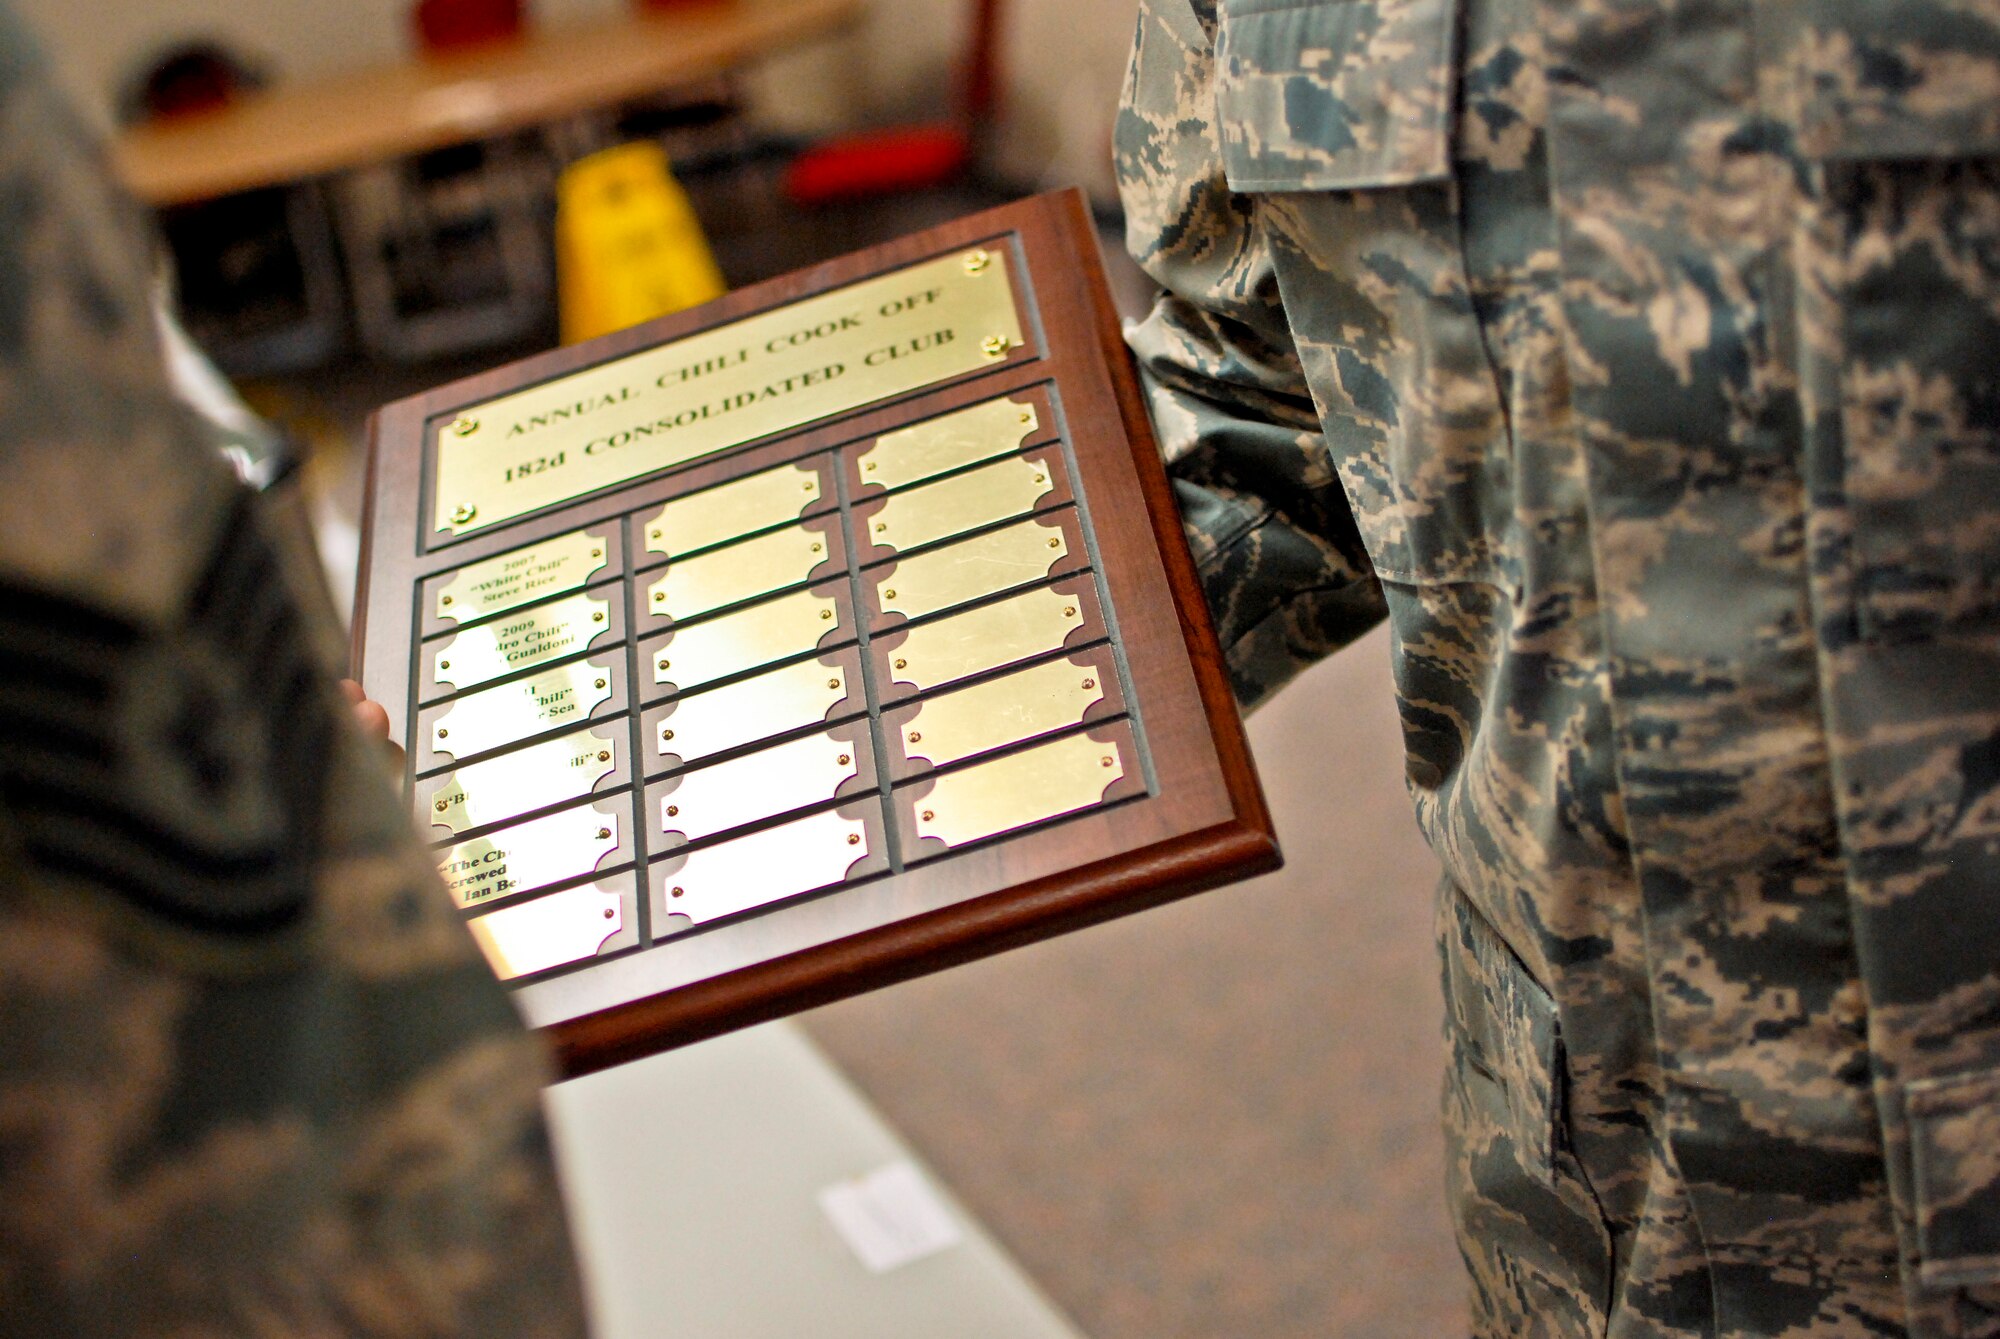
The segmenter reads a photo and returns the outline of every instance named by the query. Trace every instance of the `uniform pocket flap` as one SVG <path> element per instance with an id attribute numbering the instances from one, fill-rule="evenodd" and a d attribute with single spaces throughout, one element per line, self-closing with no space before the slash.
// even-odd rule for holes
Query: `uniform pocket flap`
<path id="1" fill-rule="evenodd" d="M 1449 174 L 1455 0 L 1226 0 L 1217 41 L 1217 109 L 1226 179 L 1237 191 L 1302 191 L 1396 185 L 1443 178 Z"/>
<path id="2" fill-rule="evenodd" d="M 1913 1081 L 1904 1089 L 1912 1153 L 1913 1196 L 1921 1260 L 1920 1279 L 1928 1287 L 1955 1287 L 2000 1281 L 2000 1069 Z"/>
<path id="3" fill-rule="evenodd" d="M 1801 145 L 1810 157 L 1832 160 L 1940 159 L 2000 154 L 2000 19 L 1990 7 L 1955 4 L 1947 0 L 1810 0 L 1801 13 L 1805 27 L 1800 39 Z"/>

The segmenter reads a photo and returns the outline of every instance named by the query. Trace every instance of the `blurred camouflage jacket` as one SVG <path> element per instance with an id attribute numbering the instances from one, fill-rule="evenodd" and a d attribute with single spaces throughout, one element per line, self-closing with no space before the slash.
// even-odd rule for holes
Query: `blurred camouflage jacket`
<path id="1" fill-rule="evenodd" d="M 1168 291 L 1132 336 L 1241 696 L 1251 702 L 1386 615 L 1418 817 L 1448 873 L 1439 918 L 1452 1061 L 1445 1099 L 1453 1205 L 1482 1335 L 2000 1336 L 2000 7 L 1992 0 L 1671 4 L 1647 0 L 1146 0 L 1117 139 L 1133 252 Z"/>
<path id="2" fill-rule="evenodd" d="M 580 1336 L 582 1307 L 537 1098 L 548 1070 L 453 913 L 368 741 L 359 734 L 333 683 L 340 641 L 312 575 L 225 469 L 206 425 L 174 399 L 162 367 L 151 306 L 151 238 L 47 83 L 15 21 L 0 8 L 0 1336 L 87 1337 Z"/>

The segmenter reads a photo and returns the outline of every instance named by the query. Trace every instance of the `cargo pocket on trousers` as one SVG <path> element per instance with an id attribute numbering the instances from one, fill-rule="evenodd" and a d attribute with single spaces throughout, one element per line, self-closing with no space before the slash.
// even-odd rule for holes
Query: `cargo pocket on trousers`
<path id="1" fill-rule="evenodd" d="M 1231 189 L 1267 200 L 1279 289 L 1310 299 L 1287 303 L 1287 317 L 1322 416 L 1328 449 L 1377 573 L 1384 580 L 1413 585 L 1464 582 L 1510 585 L 1514 572 L 1513 468 L 1505 411 L 1470 292 L 1453 155 L 1458 0 L 1223 0 L 1216 50 L 1216 105 L 1224 172 Z"/>
<path id="2" fill-rule="evenodd" d="M 1444 1102 L 1448 1189 L 1460 1248 L 1472 1275 L 1475 1333 L 1592 1333 L 1600 1331 L 1610 1285 L 1611 1237 L 1566 1138 L 1565 1058 L 1555 1002 L 1463 893 L 1447 880 L 1441 889 L 1439 927 L 1449 1059 Z"/>
<path id="3" fill-rule="evenodd" d="M 1913 1205 L 1920 1257 L 1920 1281 L 1928 1288 L 1941 1289 L 2000 1284 L 2000 1069 L 1912 1081 L 1905 1087 L 1905 1109 L 1911 1145 Z"/>

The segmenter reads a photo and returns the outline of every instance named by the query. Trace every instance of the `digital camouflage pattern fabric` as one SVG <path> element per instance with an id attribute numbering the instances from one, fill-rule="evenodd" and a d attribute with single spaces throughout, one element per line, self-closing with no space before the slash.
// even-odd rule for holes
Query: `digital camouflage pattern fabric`
<path id="1" fill-rule="evenodd" d="M 112 190 L 108 166 L 53 97 L 19 27 L 0 9 L 0 1336 L 95 1337 L 581 1336 L 582 1305 L 537 1098 L 548 1067 L 474 949 L 412 832 L 373 744 L 358 733 L 334 685 L 339 639 L 318 582 L 220 462 L 211 429 L 175 400 L 161 362 L 150 298 L 155 251 L 135 209 Z"/>
<path id="2" fill-rule="evenodd" d="M 1481 1335 L 2000 1336 L 2000 7 L 1991 0 L 1719 0 L 1145 0 L 1117 139 L 1131 250 L 1168 291 L 1131 335 L 1241 697 L 1254 704 L 1316 658 L 1388 618 L 1416 813 L 1447 874 L 1438 914 L 1446 1000 L 1449 1190 Z"/>

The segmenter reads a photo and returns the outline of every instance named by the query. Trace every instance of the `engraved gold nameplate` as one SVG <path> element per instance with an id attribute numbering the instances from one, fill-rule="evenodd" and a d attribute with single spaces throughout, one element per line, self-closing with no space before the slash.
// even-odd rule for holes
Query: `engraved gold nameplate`
<path id="1" fill-rule="evenodd" d="M 609 561 L 607 540 L 580 530 L 464 567 L 436 594 L 435 609 L 436 617 L 464 622 L 482 618 L 539 599 L 580 587 Z"/>
<path id="2" fill-rule="evenodd" d="M 939 776 L 930 792 L 917 802 L 918 834 L 956 845 L 985 838 L 1097 804 L 1107 788 L 1125 774 L 1118 747 L 1079 734 Z"/>
<path id="3" fill-rule="evenodd" d="M 767 737 L 824 721 L 829 709 L 848 696 L 847 670 L 808 660 L 720 688 L 677 700 L 677 705 L 652 730 L 657 753 L 692 761 Z"/>
<path id="4" fill-rule="evenodd" d="M 1067 541 L 1061 530 L 1030 520 L 897 562 L 892 575 L 880 578 L 882 607 L 885 612 L 900 612 L 912 618 L 1044 577 L 1052 565 L 1068 554 Z"/>
<path id="5" fill-rule="evenodd" d="M 991 365 L 1023 342 L 1004 250 L 995 249 L 975 268 L 957 252 L 815 296 L 461 410 L 454 420 L 434 420 L 435 530 L 460 536 L 672 466 Z"/>
<path id="6" fill-rule="evenodd" d="M 669 915 L 684 916 L 697 923 L 748 910 L 839 882 L 856 861 L 868 855 L 866 824 L 831 811 L 690 853 L 680 868 L 664 876 L 658 905 Z"/>
<path id="7" fill-rule="evenodd" d="M 797 518 L 803 509 L 820 498 L 822 489 L 818 473 L 782 466 L 666 502 L 660 512 L 641 522 L 646 550 L 670 555 L 694 551 Z"/>
<path id="8" fill-rule="evenodd" d="M 868 536 L 876 545 L 908 550 L 1032 510 L 1035 501 L 1049 489 L 1047 466 L 1017 457 L 1003 460 L 890 497 L 867 522 Z"/>
<path id="9" fill-rule="evenodd" d="M 683 619 L 807 581 L 809 573 L 829 556 L 827 535 L 799 528 L 791 528 L 672 563 L 647 589 L 642 608 L 652 615 Z"/>
<path id="10" fill-rule="evenodd" d="M 505 980 L 544 971 L 595 955 L 624 928 L 623 896 L 587 884 L 492 912 L 469 922 L 468 927 L 498 978 Z"/>
<path id="11" fill-rule="evenodd" d="M 687 689 L 812 650 L 828 632 L 839 625 L 836 601 L 810 591 L 799 591 L 711 620 L 676 630 L 668 640 L 653 644 L 648 654 L 655 683 L 669 683 Z"/>
<path id="12" fill-rule="evenodd" d="M 612 669 L 579 661 L 457 699 L 430 725 L 432 751 L 445 756 L 470 757 L 563 725 L 581 722 L 613 695 Z"/>
<path id="13" fill-rule="evenodd" d="M 430 801 L 430 822 L 456 832 L 498 821 L 589 794 L 598 781 L 616 769 L 619 729 L 606 728 L 541 743 L 492 759 L 463 767 L 450 774 Z"/>
<path id="14" fill-rule="evenodd" d="M 1104 698 L 1097 670 L 1058 659 L 923 702 L 899 728 L 905 754 L 911 758 L 924 758 L 941 765 L 1081 722 L 1088 708 Z"/>
<path id="15" fill-rule="evenodd" d="M 582 651 L 611 628 L 609 601 L 583 593 L 458 633 L 433 653 L 435 683 L 465 688 Z"/>
<path id="16" fill-rule="evenodd" d="M 1033 404 L 1002 399 L 989 401 L 881 436 L 860 458 L 863 483 L 877 483 L 894 488 L 1015 450 L 1038 429 L 1038 416 Z"/>
<path id="17" fill-rule="evenodd" d="M 605 857 L 619 849 L 618 818 L 586 807 L 544 817 L 450 847 L 439 856 L 439 871 L 458 906 L 466 907 L 593 872 Z"/>
<path id="18" fill-rule="evenodd" d="M 1059 648 L 1084 619 L 1078 597 L 1044 587 L 962 613 L 912 627 L 891 656 L 893 678 L 925 689 Z"/>
<path id="19" fill-rule="evenodd" d="M 682 775 L 679 785 L 659 798 L 663 832 L 680 833 L 691 841 L 781 813 L 833 799 L 838 788 L 857 773 L 854 744 L 816 734 Z"/>

